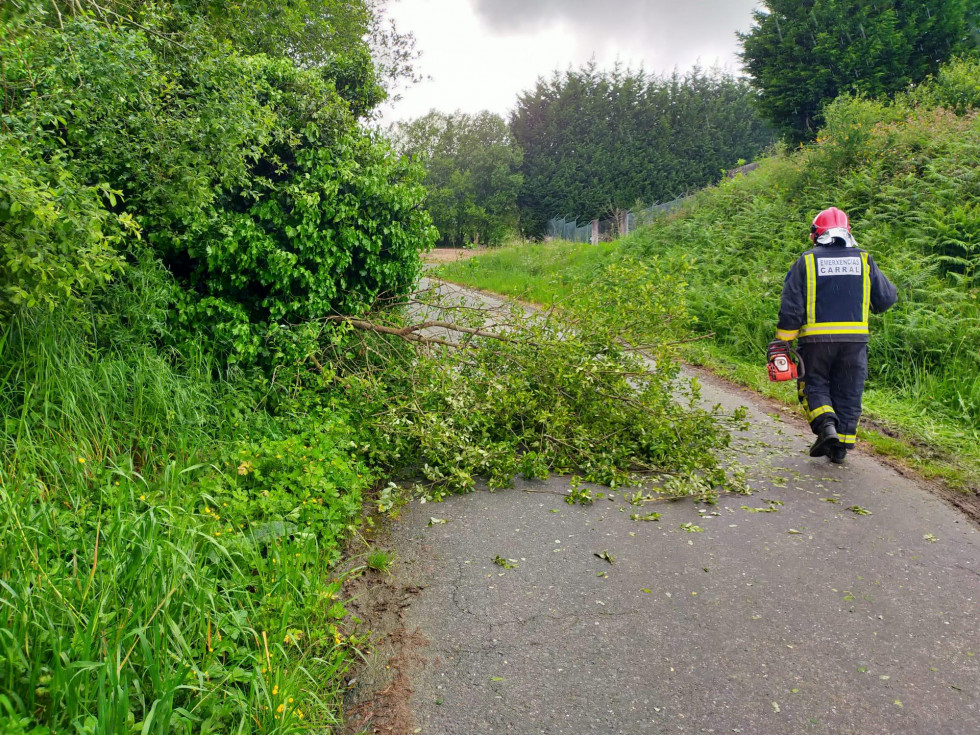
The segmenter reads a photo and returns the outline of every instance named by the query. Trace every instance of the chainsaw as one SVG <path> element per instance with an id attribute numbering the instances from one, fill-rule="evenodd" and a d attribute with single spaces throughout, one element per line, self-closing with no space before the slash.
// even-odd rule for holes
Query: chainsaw
<path id="1" fill-rule="evenodd" d="M 779 382 L 803 378 L 805 374 L 805 368 L 802 358 L 786 341 L 776 340 L 767 345 L 767 366 L 770 381 Z"/>

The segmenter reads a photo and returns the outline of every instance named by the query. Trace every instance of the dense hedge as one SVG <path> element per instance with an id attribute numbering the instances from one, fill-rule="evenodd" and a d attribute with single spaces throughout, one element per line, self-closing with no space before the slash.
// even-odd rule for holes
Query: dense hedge
<path id="1" fill-rule="evenodd" d="M 331 75 L 338 67 L 304 69 L 287 58 L 242 55 L 192 25 L 176 43 L 167 43 L 138 27 L 109 25 L 83 16 L 57 28 L 34 22 L 3 40 L 4 81 L 11 92 L 4 97 L 0 150 L 5 189 L 0 198 L 0 242 L 5 256 L 0 264 L 0 308 L 9 313 L 21 304 L 57 306 L 106 281 L 123 261 L 148 245 L 188 291 L 180 318 L 188 330 L 213 332 L 219 349 L 236 362 L 256 359 L 258 345 L 273 326 L 368 308 L 380 294 L 403 293 L 418 275 L 418 251 L 430 246 L 435 234 L 421 204 L 420 174 L 361 126 Z"/>

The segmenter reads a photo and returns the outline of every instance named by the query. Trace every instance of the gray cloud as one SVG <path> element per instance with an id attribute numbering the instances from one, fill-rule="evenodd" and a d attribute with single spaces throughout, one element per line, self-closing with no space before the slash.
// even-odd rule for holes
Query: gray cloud
<path id="1" fill-rule="evenodd" d="M 650 71 L 659 71 L 676 66 L 688 66 L 699 58 L 710 61 L 715 57 L 729 57 L 735 47 L 734 34 L 736 30 L 747 30 L 751 24 L 751 11 L 758 5 L 756 0 L 470 0 L 477 13 L 496 34 L 547 32 L 550 25 L 558 33 L 560 24 L 573 27 L 576 38 L 569 40 L 577 46 L 590 45 L 599 53 L 622 49 L 622 56 L 639 61 Z"/>

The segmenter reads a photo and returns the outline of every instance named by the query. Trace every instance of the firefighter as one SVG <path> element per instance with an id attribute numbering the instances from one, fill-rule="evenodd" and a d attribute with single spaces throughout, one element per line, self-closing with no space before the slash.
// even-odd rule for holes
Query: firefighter
<path id="1" fill-rule="evenodd" d="M 828 456 L 833 463 L 843 464 L 848 450 L 854 447 L 867 371 L 868 313 L 882 313 L 895 304 L 897 297 L 896 288 L 881 272 L 869 254 L 856 246 L 846 213 L 832 206 L 816 216 L 809 231 L 814 247 L 799 257 L 787 274 L 782 293 L 775 345 L 783 345 L 798 338 L 798 350 L 806 373 L 798 380 L 798 394 L 816 439 L 809 452 L 811 457 Z"/>

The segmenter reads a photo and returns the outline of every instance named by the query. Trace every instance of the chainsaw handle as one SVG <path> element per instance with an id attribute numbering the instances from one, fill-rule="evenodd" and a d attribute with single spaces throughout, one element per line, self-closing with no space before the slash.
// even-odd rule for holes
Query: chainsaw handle
<path id="1" fill-rule="evenodd" d="M 797 379 L 801 379 L 805 377 L 806 373 L 805 368 L 805 364 L 802 358 L 796 350 L 791 347 L 787 348 L 792 356 L 793 355 L 797 363 L 798 369 L 798 375 Z"/>

